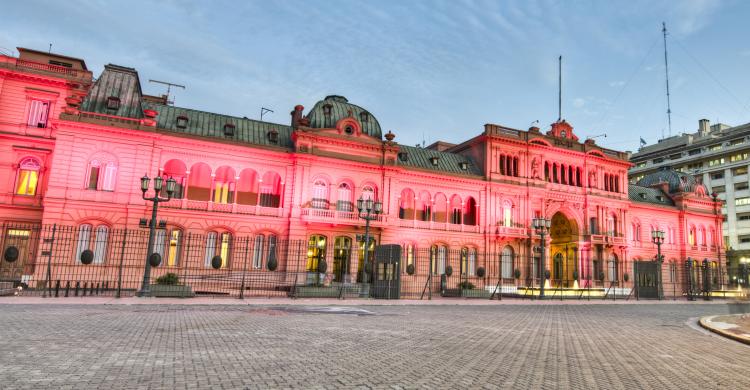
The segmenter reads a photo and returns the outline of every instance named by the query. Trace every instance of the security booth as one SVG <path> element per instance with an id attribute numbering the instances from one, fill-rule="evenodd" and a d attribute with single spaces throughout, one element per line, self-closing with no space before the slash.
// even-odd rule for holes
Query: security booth
<path id="1" fill-rule="evenodd" d="M 390 244 L 388 245 L 379 245 L 375 247 L 375 257 L 374 261 L 375 269 L 375 273 L 373 283 L 373 291 L 372 295 L 374 298 L 389 299 L 400 299 L 400 274 L 401 246 L 397 244 Z"/>

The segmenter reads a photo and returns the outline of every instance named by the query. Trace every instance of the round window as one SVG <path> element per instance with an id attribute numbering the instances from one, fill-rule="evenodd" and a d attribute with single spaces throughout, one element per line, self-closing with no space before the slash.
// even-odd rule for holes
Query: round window
<path id="1" fill-rule="evenodd" d="M 345 130 L 345 133 L 350 135 L 354 132 L 352 127 L 350 126 L 346 126 L 344 132 Z"/>

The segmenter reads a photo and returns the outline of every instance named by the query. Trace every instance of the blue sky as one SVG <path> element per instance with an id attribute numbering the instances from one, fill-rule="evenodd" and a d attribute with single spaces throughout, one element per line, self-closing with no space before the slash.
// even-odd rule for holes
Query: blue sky
<path id="1" fill-rule="evenodd" d="M 30 0 L 4 3 L 0 37 L 0 51 L 10 52 L 19 46 L 46 50 L 51 42 L 54 52 L 83 58 L 97 76 L 107 62 L 138 69 L 145 93 L 160 94 L 164 87 L 146 82 L 149 78 L 187 85 L 187 90 L 175 92 L 176 105 L 258 119 L 261 106 L 275 110 L 266 120 L 287 124 L 293 105 L 302 104 L 308 108 L 328 94 L 341 94 L 375 114 L 384 130 L 394 130 L 400 143 L 411 144 L 441 140 L 457 143 L 481 132 L 486 122 L 526 129 L 537 119 L 544 130 L 557 118 L 557 56 L 563 55 L 563 114 L 581 138 L 607 133 L 598 143 L 618 150 L 636 150 L 640 136 L 652 144 L 667 130 L 661 21 L 667 22 L 672 100 L 672 134 L 695 131 L 700 117 L 735 125 L 750 122 L 750 32 L 745 25 L 750 12 L 749 1 L 392 1 L 274 1 L 199 2 L 177 1 L 152 3 L 99 1 L 36 2 Z"/>

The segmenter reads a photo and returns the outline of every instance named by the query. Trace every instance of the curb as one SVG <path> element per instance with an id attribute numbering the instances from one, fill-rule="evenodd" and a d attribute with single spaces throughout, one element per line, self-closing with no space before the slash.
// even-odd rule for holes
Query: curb
<path id="1" fill-rule="evenodd" d="M 719 328 L 717 328 L 709 324 L 713 318 L 718 317 L 718 315 L 702 317 L 699 320 L 699 325 L 705 329 L 724 337 L 743 343 L 750 346 L 750 338 L 737 335 Z"/>

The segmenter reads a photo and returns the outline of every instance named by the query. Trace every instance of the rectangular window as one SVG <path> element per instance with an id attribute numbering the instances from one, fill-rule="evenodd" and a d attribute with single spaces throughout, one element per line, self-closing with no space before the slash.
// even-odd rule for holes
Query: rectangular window
<path id="1" fill-rule="evenodd" d="M 748 167 L 746 166 L 741 166 L 743 167 L 738 167 L 733 169 L 732 172 L 734 176 L 743 175 L 748 173 Z"/>
<path id="2" fill-rule="evenodd" d="M 96 190 L 98 186 L 99 178 L 99 169 L 101 169 L 97 166 L 91 166 L 89 174 L 88 189 Z"/>
<path id="3" fill-rule="evenodd" d="M 32 100 L 30 106 L 27 122 L 28 126 L 43 128 L 47 127 L 48 116 L 49 106 L 49 102 L 38 100 Z"/>
<path id="4" fill-rule="evenodd" d="M 699 163 L 695 163 L 689 164 L 687 166 L 687 170 L 690 171 L 700 170 L 703 166 L 702 162 L 697 162 Z"/>
<path id="5" fill-rule="evenodd" d="M 738 239 L 740 243 L 750 243 L 750 235 L 742 235 L 738 236 Z"/>
<path id="6" fill-rule="evenodd" d="M 108 163 L 104 170 L 104 177 L 101 186 L 101 190 L 106 191 L 114 191 L 115 181 L 117 170 L 117 166 L 112 163 Z"/>
<path id="7" fill-rule="evenodd" d="M 673 154 L 669 156 L 669 159 L 672 160 L 676 160 L 681 158 L 682 156 L 681 152 L 676 154 Z"/>
<path id="8" fill-rule="evenodd" d="M 748 182 L 739 182 L 741 183 L 736 183 L 734 184 L 734 188 L 736 191 L 749 189 L 748 188 Z"/>
<path id="9" fill-rule="evenodd" d="M 720 193 L 724 193 L 725 191 L 725 186 L 721 185 L 723 186 L 718 186 L 712 187 L 712 192 Z"/>
<path id="10" fill-rule="evenodd" d="M 701 149 L 693 149 L 688 152 L 688 155 L 697 155 L 701 153 Z"/>
<path id="11" fill-rule="evenodd" d="M 96 232 L 94 247 L 94 263 L 98 264 L 102 264 L 105 260 L 109 229 L 107 226 L 101 225 L 97 227 Z"/>
<path id="12" fill-rule="evenodd" d="M 81 225 L 79 228 L 77 245 L 75 261 L 80 264 L 81 259 L 81 255 L 85 250 L 89 249 L 91 232 L 91 225 Z"/>
<path id="13" fill-rule="evenodd" d="M 712 172 L 710 176 L 712 180 L 716 180 L 723 179 L 724 177 L 724 173 L 722 172 L 714 172 L 713 174 Z"/>
<path id="14" fill-rule="evenodd" d="M 38 170 L 30 169 L 21 169 L 19 172 L 17 185 L 16 192 L 17 195 L 25 195 L 32 196 L 36 194 L 36 190 L 38 181 Z"/>
<path id="15" fill-rule="evenodd" d="M 743 197 L 741 198 L 736 198 L 735 201 L 735 205 L 737 206 L 750 205 L 750 197 Z"/>
<path id="16" fill-rule="evenodd" d="M 712 145 L 707 148 L 709 152 L 710 151 L 717 151 L 722 149 L 722 145 L 720 144 L 715 144 L 717 145 Z"/>
<path id="17" fill-rule="evenodd" d="M 738 138 L 740 139 L 735 139 L 730 141 L 729 144 L 731 146 L 739 145 L 745 142 L 745 139 L 743 138 Z"/>
<path id="18" fill-rule="evenodd" d="M 725 159 L 723 158 L 718 158 L 709 161 L 709 167 L 711 167 L 721 165 L 725 163 Z"/>
<path id="19" fill-rule="evenodd" d="M 256 236 L 253 251 L 253 260 L 252 262 L 253 268 L 258 269 L 262 268 L 263 257 L 264 239 L 263 235 Z"/>
<path id="20" fill-rule="evenodd" d="M 181 248 L 182 231 L 175 229 L 171 231 L 168 250 L 167 259 L 167 266 L 176 266 L 179 264 L 179 260 Z"/>
<path id="21" fill-rule="evenodd" d="M 746 152 L 742 153 L 740 153 L 730 156 L 730 162 L 735 162 L 745 160 L 748 158 L 748 153 Z"/>
<path id="22" fill-rule="evenodd" d="M 737 220 L 740 221 L 750 221 L 750 213 L 741 213 L 737 214 Z"/>
<path id="23" fill-rule="evenodd" d="M 653 164 L 659 164 L 663 162 L 664 160 L 664 158 L 657 158 L 653 160 Z"/>

